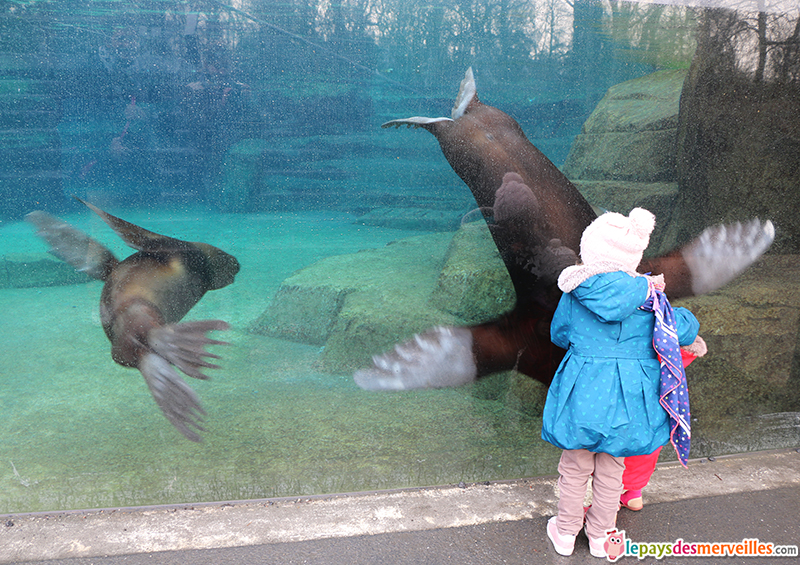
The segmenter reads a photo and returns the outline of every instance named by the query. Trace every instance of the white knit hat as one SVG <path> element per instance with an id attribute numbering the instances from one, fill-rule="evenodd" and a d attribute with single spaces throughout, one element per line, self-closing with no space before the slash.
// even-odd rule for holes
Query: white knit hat
<path id="1" fill-rule="evenodd" d="M 650 212 L 642 208 L 634 208 L 627 217 L 615 212 L 606 212 L 593 221 L 584 231 L 581 239 L 580 248 L 581 261 L 585 265 L 601 262 L 609 262 L 618 264 L 628 271 L 634 272 L 641 261 L 643 253 L 649 243 L 650 235 L 655 225 L 655 216 Z"/>

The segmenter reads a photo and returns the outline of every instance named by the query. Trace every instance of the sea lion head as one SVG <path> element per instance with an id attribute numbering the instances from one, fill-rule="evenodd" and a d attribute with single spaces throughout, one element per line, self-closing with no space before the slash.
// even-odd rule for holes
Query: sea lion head
<path id="1" fill-rule="evenodd" d="M 209 269 L 209 290 L 214 290 L 222 288 L 234 282 L 235 276 L 240 269 L 240 265 L 237 259 L 233 256 L 209 244 L 198 242 L 192 243 L 206 258 Z"/>

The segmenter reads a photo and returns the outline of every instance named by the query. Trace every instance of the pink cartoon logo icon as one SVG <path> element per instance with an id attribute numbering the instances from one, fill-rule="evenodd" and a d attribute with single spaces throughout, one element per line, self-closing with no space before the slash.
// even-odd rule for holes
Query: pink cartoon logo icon
<path id="1" fill-rule="evenodd" d="M 616 529 L 607 532 L 607 537 L 604 543 L 604 548 L 606 552 L 608 561 L 613 562 L 617 559 L 624 553 L 625 535 L 625 531 L 617 531 Z"/>

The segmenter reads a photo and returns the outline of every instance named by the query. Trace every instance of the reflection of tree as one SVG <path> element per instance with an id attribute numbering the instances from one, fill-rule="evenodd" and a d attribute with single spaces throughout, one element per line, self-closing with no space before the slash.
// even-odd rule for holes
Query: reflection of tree
<path id="1" fill-rule="evenodd" d="M 409 82 L 410 72 L 426 80 L 437 80 L 444 68 L 463 68 L 473 63 L 502 73 L 501 66 L 511 76 L 517 75 L 522 67 L 532 61 L 559 63 L 573 54 L 576 27 L 594 26 L 594 22 L 578 20 L 578 13 L 600 13 L 602 30 L 619 49 L 657 52 L 659 59 L 646 61 L 660 66 L 686 65 L 694 50 L 695 13 L 683 6 L 668 6 L 609 0 L 588 3 L 569 0 L 465 0 L 346 0 L 336 3 L 325 0 L 290 0 L 279 7 L 264 0 L 242 1 L 242 8 L 290 32 L 320 43 L 363 65 L 373 64 L 377 71 L 394 73 L 395 77 L 408 73 L 401 82 Z M 375 53 L 375 47 L 381 52 L 378 58 L 371 61 L 364 57 L 364 51 Z"/>
<path id="2" fill-rule="evenodd" d="M 199 14 L 198 29 L 207 37 L 240 52 L 244 41 L 250 49 L 259 44 L 268 59 L 293 70 L 323 73 L 330 71 L 329 56 L 353 62 L 361 75 L 366 67 L 410 83 L 420 79 L 438 81 L 445 68 L 464 68 L 472 63 L 514 77 L 531 61 L 559 63 L 572 55 L 576 28 L 594 24 L 576 19 L 576 14 L 589 11 L 583 6 L 588 2 L 568 0 L 464 0 L 341 0 L 288 0 L 280 4 L 269 0 L 241 0 L 237 2 L 210 0 L 193 0 L 188 7 L 173 12 L 179 20 L 186 12 Z M 619 49 L 651 50 L 661 53 L 662 60 L 648 62 L 663 66 L 674 66 L 675 61 L 686 62 L 694 49 L 693 33 L 694 11 L 683 7 L 607 0 L 589 3 L 598 7 L 603 31 Z M 335 72 L 348 74 L 336 64 Z M 409 82 L 412 72 L 417 80 Z"/>
<path id="3" fill-rule="evenodd" d="M 795 18 L 793 23 L 788 15 L 780 14 L 767 14 L 761 11 L 757 16 L 758 61 L 755 72 L 755 81 L 760 82 L 771 79 L 781 83 L 793 82 L 798 79 L 798 54 L 800 54 L 800 18 Z"/>
<path id="4" fill-rule="evenodd" d="M 308 32 L 325 42 L 348 36 L 370 38 L 374 45 L 379 45 L 389 54 L 383 66 L 414 71 L 427 70 L 431 62 L 431 53 L 435 51 L 438 60 L 444 53 L 445 59 L 461 68 L 485 54 L 503 54 L 508 60 L 563 56 L 570 50 L 573 25 L 571 4 L 566 0 L 502 0 L 488 3 L 482 0 L 472 0 L 467 2 L 414 0 L 354 0 L 333 4 L 326 0 L 318 0 L 312 5 L 305 0 L 294 0 L 293 13 L 311 17 L 299 18 L 285 24 L 288 31 L 301 34 Z M 258 14 L 263 0 L 254 0 L 248 4 Z M 304 21 L 310 23 L 305 30 L 298 29 L 298 24 Z"/>
<path id="5" fill-rule="evenodd" d="M 800 18 L 795 10 L 793 14 L 756 12 L 738 12 L 726 10 L 710 10 L 702 17 L 703 33 L 718 53 L 724 53 L 732 68 L 759 83 L 763 82 L 792 83 L 797 82 L 800 77 Z"/>
<path id="6" fill-rule="evenodd" d="M 682 6 L 642 4 L 633 2 L 612 0 L 603 20 L 603 29 L 613 40 L 618 49 L 646 53 L 652 63 L 660 67 L 682 66 L 688 64 L 695 49 L 694 32 L 695 24 L 695 11 Z"/>
<path id="7" fill-rule="evenodd" d="M 709 223 L 752 216 L 769 217 L 781 228 L 771 250 L 796 253 L 800 246 L 800 230 L 795 216 L 799 206 L 797 186 L 800 180 L 797 157 L 800 151 L 800 62 L 798 58 L 798 33 L 800 14 L 776 14 L 715 9 L 705 11 L 700 18 L 697 52 L 681 96 L 678 169 L 683 210 L 682 223 L 688 236 Z"/>

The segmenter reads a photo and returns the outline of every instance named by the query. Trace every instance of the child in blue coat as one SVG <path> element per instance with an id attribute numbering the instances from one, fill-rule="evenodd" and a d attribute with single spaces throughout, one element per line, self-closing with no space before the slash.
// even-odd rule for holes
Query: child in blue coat
<path id="1" fill-rule="evenodd" d="M 582 263 L 568 268 L 561 273 L 558 283 L 563 293 L 551 325 L 551 340 L 567 351 L 549 389 L 543 415 L 542 438 L 564 450 L 560 462 L 558 515 L 548 521 L 547 533 L 557 552 L 564 555 L 572 554 L 576 535 L 584 524 L 592 555 L 605 558 L 606 532 L 614 528 L 621 494 L 624 457 L 651 453 L 670 440 L 671 429 L 669 415 L 660 403 L 661 365 L 654 346 L 656 319 L 652 304 L 660 296 L 663 304 L 663 276 L 646 276 L 636 272 L 655 224 L 654 214 L 636 207 L 628 217 L 615 213 L 606 213 L 597 218 L 583 233 L 580 247 Z M 690 345 L 698 335 L 699 321 L 685 308 L 673 308 L 677 345 Z M 584 516 L 583 503 L 590 475 L 593 479 L 592 504 Z"/>

